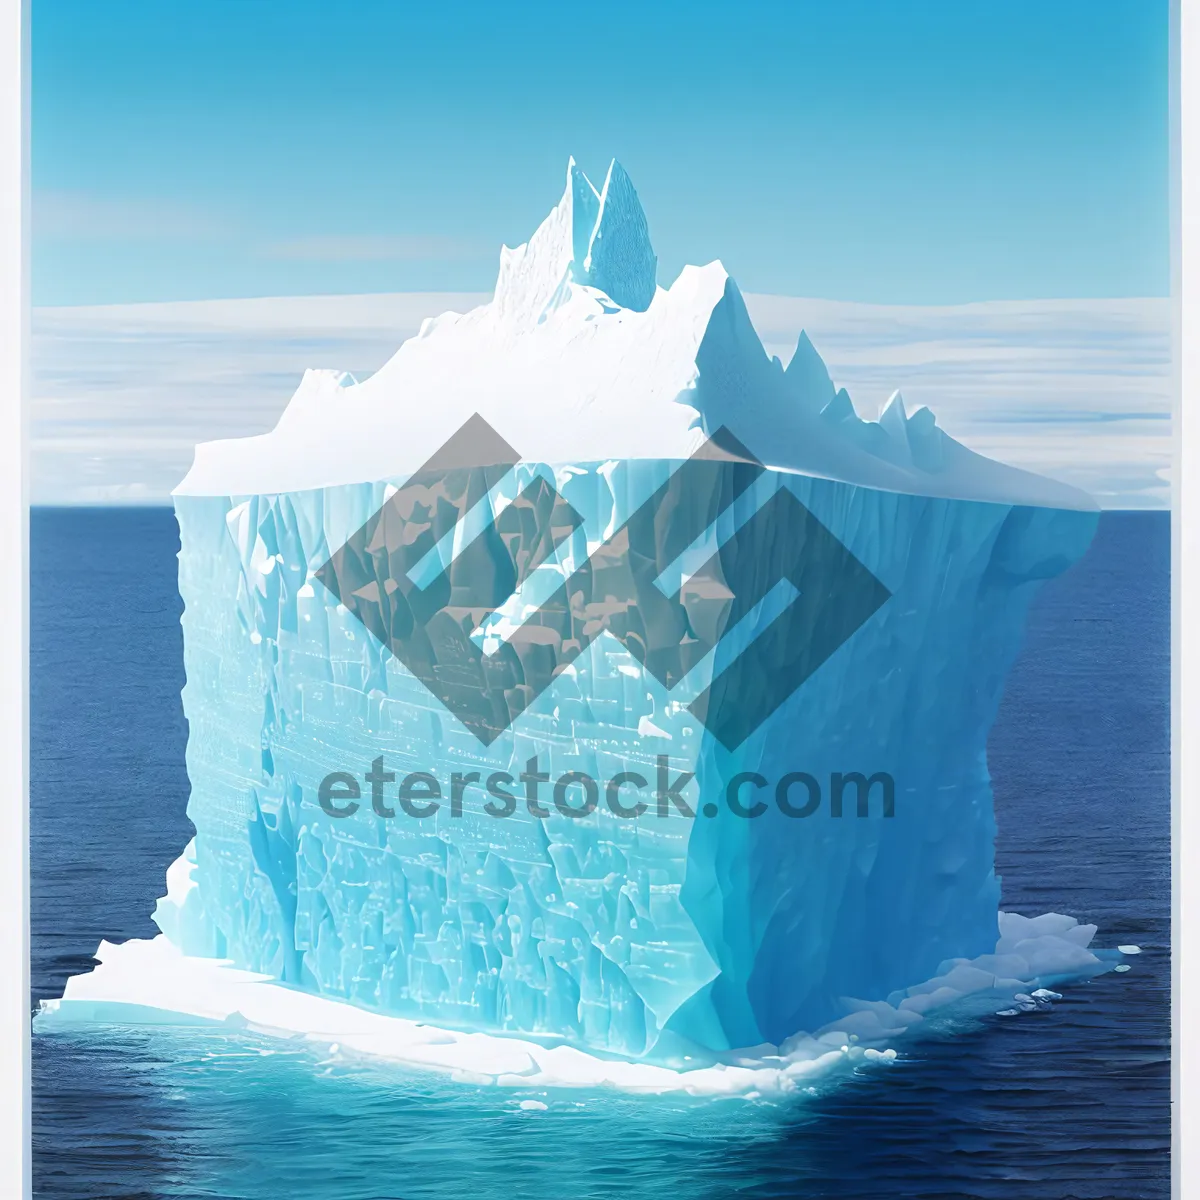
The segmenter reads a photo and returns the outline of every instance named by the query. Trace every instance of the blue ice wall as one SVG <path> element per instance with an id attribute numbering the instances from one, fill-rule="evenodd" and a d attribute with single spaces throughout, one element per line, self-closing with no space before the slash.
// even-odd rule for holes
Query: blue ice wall
<path id="1" fill-rule="evenodd" d="M 753 734 L 732 752 L 717 742 L 685 707 L 704 679 L 666 691 L 614 637 L 602 636 L 503 735 L 486 748 L 464 728 L 311 576 L 385 500 L 384 482 L 273 496 L 175 499 L 182 538 L 179 579 L 183 599 L 195 885 L 181 900 L 161 902 L 155 919 L 187 953 L 213 956 L 361 1006 L 447 1025 L 549 1033 L 598 1049 L 653 1056 L 772 1043 L 838 1016 L 845 996 L 871 1000 L 934 975 L 941 961 L 993 949 L 999 896 L 986 740 L 1036 587 L 1085 552 L 1096 514 L 917 497 L 768 472 L 768 487 L 788 487 L 887 587 L 892 597 Z M 695 810 L 716 802 L 717 816 L 620 819 L 601 805 L 585 818 L 530 816 L 521 800 L 506 819 L 482 814 L 483 793 L 467 792 L 461 816 L 379 818 L 362 777 L 380 755 L 390 771 L 434 773 L 447 795 L 451 772 L 521 772 L 532 755 L 552 778 L 577 770 L 602 780 L 633 770 L 654 781 L 660 756 L 696 776 L 685 792 Z M 553 477 L 586 521 L 543 572 L 551 585 L 660 483 L 676 464 L 644 460 L 555 470 Z M 818 810 L 806 818 L 786 817 L 771 803 L 760 818 L 737 816 L 723 797 L 738 772 L 756 772 L 771 782 L 805 771 L 825 787 Z M 834 772 L 888 773 L 896 784 L 892 817 L 875 794 L 861 817 L 850 791 L 841 817 L 833 816 L 828 784 Z M 317 803 L 320 780 L 339 770 L 359 777 L 364 800 L 352 817 L 331 817 Z"/>

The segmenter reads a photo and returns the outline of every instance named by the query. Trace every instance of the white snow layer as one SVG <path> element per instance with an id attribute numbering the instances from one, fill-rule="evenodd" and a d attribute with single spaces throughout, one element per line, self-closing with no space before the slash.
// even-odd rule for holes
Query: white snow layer
<path id="1" fill-rule="evenodd" d="M 736 285 L 719 262 L 685 268 L 670 288 L 658 287 L 644 213 L 623 169 L 613 162 L 602 190 L 597 191 L 571 160 L 563 198 L 525 245 L 503 250 L 493 301 L 469 311 L 430 318 L 377 373 L 361 383 L 339 371 L 309 370 L 273 431 L 259 436 L 200 444 L 176 495 L 221 496 L 287 492 L 405 476 L 423 462 L 477 411 L 529 462 L 564 463 L 580 459 L 683 458 L 722 424 L 770 466 L 895 492 L 1078 509 L 1094 508 L 1092 500 L 1073 487 L 978 456 L 944 433 L 927 407 L 909 414 L 897 391 L 877 422 L 859 420 L 847 393 L 835 391 L 824 364 L 804 334 L 786 371 L 777 358 L 768 358 Z"/>
<path id="2" fill-rule="evenodd" d="M 792 1094 L 842 1070 L 894 1063 L 906 1042 L 941 1018 L 954 1022 L 994 1012 L 1005 1017 L 1047 1008 L 1062 996 L 1045 986 L 1095 976 L 1113 968 L 1120 957 L 1112 951 L 1089 949 L 1096 927 L 1053 912 L 1033 919 L 1001 911 L 995 952 L 970 960 L 962 958 L 944 961 L 936 977 L 875 1002 L 844 999 L 845 1014 L 812 1033 L 798 1033 L 779 1046 L 764 1045 L 717 1056 L 703 1054 L 666 1064 L 598 1056 L 554 1040 L 445 1029 L 282 986 L 269 976 L 239 969 L 222 960 L 185 956 L 165 935 L 117 944 L 101 942 L 96 970 L 69 980 L 62 1000 L 43 1000 L 37 1020 L 42 1028 L 101 1023 L 162 1026 L 218 1023 L 266 1036 L 297 1037 L 338 1054 L 359 1055 L 463 1082 L 524 1090 L 563 1088 L 608 1088 L 630 1093 L 762 1097 Z"/>

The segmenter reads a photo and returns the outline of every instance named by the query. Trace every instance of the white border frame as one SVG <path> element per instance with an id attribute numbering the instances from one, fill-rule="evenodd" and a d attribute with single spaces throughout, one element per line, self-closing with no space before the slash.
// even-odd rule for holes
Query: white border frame
<path id="1" fill-rule="evenodd" d="M 1173 355 L 1175 368 L 1175 451 L 1173 461 L 1172 568 L 1172 807 L 1172 1183 L 1175 1198 L 1194 1192 L 1200 1176 L 1200 1131 L 1196 1118 L 1200 1092 L 1200 1028 L 1195 1019 L 1200 981 L 1196 965 L 1200 957 L 1200 828 L 1195 807 L 1200 786 L 1200 425 L 1200 92 L 1200 0 L 1176 0 L 1172 3 L 1171 78 L 1172 122 L 1171 222 L 1172 236 Z"/>
<path id="2" fill-rule="evenodd" d="M 27 372 L 29 332 L 28 241 L 29 0 L 0 0 L 0 554 L 10 582 L 0 589 L 0 1089 L 0 1197 L 30 1196 L 30 1020 L 28 842 L 28 570 Z M 1200 0 L 1173 0 L 1171 7 L 1172 170 L 1171 183 L 1176 408 L 1172 535 L 1172 599 L 1173 967 L 1172 971 L 1173 1043 L 1173 1194 L 1179 1198 L 1200 1181 L 1200 1022 L 1188 1019 L 1192 1009 L 1200 1013 L 1200 790 Z"/>
<path id="3" fill-rule="evenodd" d="M 28 283 L 28 0 L 0 0 L 0 287 L 0 562 L 6 563 L 6 581 L 0 589 L 0 1085 L 4 1086 L 0 1125 L 0 1196 L 16 1198 L 30 1194 L 30 989 L 28 859 L 28 735 L 27 700 L 28 531 L 26 422 L 29 294 Z"/>

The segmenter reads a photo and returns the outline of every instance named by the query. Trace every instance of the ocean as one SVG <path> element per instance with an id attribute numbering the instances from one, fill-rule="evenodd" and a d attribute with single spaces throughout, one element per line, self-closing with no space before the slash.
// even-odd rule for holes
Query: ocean
<path id="1" fill-rule="evenodd" d="M 895 1066 L 851 1076 L 787 1103 L 554 1093 L 533 1111 L 508 1092 L 448 1083 L 383 1067 L 327 1061 L 313 1048 L 232 1031 L 125 1028 L 33 1034 L 34 1191 L 38 1197 L 338 1200 L 640 1197 L 978 1197 L 990 1200 L 1123 1200 L 1170 1195 L 1170 523 L 1165 513 L 1105 513 L 1088 556 L 1040 592 L 989 743 L 998 824 L 997 859 L 1005 908 L 1028 915 L 1059 910 L 1098 925 L 1098 945 L 1138 944 L 1130 971 L 1068 986 L 1053 1008 L 1015 1018 L 992 1017 L 907 1046 Z M 34 509 L 31 520 L 31 810 L 32 1002 L 60 995 L 67 977 L 89 969 L 99 941 L 154 936 L 151 914 L 167 866 L 189 839 L 180 599 L 176 590 L 177 528 L 169 509 Z"/>

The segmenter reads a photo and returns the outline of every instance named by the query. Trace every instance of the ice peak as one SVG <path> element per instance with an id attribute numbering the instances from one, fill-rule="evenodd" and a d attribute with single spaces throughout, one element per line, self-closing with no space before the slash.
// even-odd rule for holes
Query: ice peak
<path id="1" fill-rule="evenodd" d="M 835 398 L 835 388 L 825 364 L 806 332 L 801 330 L 796 349 L 786 370 L 786 377 L 793 385 L 795 394 L 805 408 L 812 411 L 821 411 Z"/>
<path id="2" fill-rule="evenodd" d="M 631 180 L 618 161 L 612 159 L 599 198 L 599 207 L 578 281 L 603 290 L 617 305 L 641 312 L 648 308 L 655 294 L 657 262 L 650 240 L 647 220 Z"/>
<path id="3" fill-rule="evenodd" d="M 610 163 L 602 186 L 599 190 L 571 157 L 568 161 L 563 197 L 527 243 L 513 250 L 503 247 L 495 297 L 496 312 L 506 318 L 539 323 L 569 298 L 571 284 L 593 288 L 605 295 L 617 307 L 644 313 L 649 307 L 656 290 L 657 259 L 652 247 L 645 214 L 628 174 L 614 158 Z"/>
<path id="4" fill-rule="evenodd" d="M 901 393 L 898 388 L 891 394 L 880 415 L 879 422 L 884 428 L 897 433 L 902 433 L 908 419 L 905 403 Z"/>

